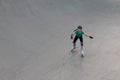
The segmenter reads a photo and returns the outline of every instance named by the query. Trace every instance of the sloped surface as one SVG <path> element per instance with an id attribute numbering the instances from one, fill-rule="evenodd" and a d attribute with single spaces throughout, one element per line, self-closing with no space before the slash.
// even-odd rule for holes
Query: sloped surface
<path id="1" fill-rule="evenodd" d="M 120 18 L 119 14 L 120 14 L 120 0 L 90 0 L 92 1 L 86 0 L 1 0 L 0 3 L 0 80 L 120 80 L 120 66 L 119 62 L 120 58 L 120 52 L 119 54 L 120 48 L 120 29 L 119 25 Z M 79 48 L 73 53 L 69 52 L 72 47 L 72 42 L 70 39 L 70 33 L 79 25 L 83 25 L 84 31 L 90 35 L 93 35 L 95 38 L 92 40 L 85 37 L 84 38 L 85 54 L 85 58 L 81 58 L 80 55 Z M 79 47 L 79 41 L 77 45 Z"/>

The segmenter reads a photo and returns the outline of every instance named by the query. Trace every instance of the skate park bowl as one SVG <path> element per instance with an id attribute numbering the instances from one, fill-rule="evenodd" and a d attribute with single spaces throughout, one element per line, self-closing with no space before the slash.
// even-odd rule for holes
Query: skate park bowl
<path id="1" fill-rule="evenodd" d="M 120 61 L 119 63 L 120 57 L 120 1 L 118 0 L 0 0 L 0 80 L 120 80 Z M 83 31 L 87 34 L 93 36 L 94 38 L 93 40 L 86 37 L 84 37 L 84 47 L 85 57 L 83 58 L 80 57 L 80 47 L 76 49 L 75 53 L 71 53 L 70 51 L 72 48 L 72 41 L 70 38 L 71 33 L 76 29 L 78 25 L 83 25 Z M 77 46 L 80 46 L 79 39 L 77 42 Z"/>

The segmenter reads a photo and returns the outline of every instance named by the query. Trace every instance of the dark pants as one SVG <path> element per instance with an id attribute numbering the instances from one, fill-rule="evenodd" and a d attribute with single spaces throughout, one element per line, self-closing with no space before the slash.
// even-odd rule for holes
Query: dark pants
<path id="1" fill-rule="evenodd" d="M 78 37 L 76 35 L 73 41 L 74 44 L 76 44 L 76 42 L 79 38 L 81 46 L 83 46 L 83 37 Z"/>

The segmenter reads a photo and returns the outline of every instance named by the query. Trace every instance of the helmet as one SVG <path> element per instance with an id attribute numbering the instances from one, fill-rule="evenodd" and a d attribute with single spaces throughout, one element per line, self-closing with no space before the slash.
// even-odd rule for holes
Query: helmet
<path id="1" fill-rule="evenodd" d="M 82 28 L 81 24 L 79 27 L 78 25 L 78 29 L 82 29 Z"/>

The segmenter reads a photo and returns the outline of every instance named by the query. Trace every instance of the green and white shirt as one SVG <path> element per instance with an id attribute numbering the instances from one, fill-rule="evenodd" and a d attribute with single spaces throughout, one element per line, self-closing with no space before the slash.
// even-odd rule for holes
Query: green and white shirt
<path id="1" fill-rule="evenodd" d="M 81 37 L 85 34 L 84 33 L 81 29 L 80 33 L 77 28 L 75 31 L 74 29 L 74 33 L 75 33 L 77 37 Z"/>

